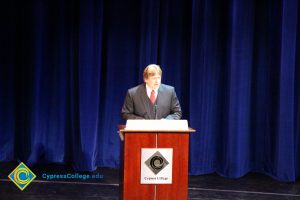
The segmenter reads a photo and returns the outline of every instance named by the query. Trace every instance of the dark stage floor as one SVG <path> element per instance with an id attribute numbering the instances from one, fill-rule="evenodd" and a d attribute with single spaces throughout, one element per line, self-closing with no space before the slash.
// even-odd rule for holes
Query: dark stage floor
<path id="1" fill-rule="evenodd" d="M 19 163 L 14 162 L 8 163 L 0 163 L 0 199 L 48 199 L 46 200 L 73 199 L 118 199 L 118 177 L 119 171 L 115 169 L 104 168 L 100 168 L 96 171 L 92 173 L 84 172 L 79 173 L 96 177 L 88 180 L 76 179 L 45 180 L 46 174 L 49 175 L 55 173 L 65 174 L 70 173 L 76 176 L 76 174 L 70 167 L 58 165 L 53 165 L 29 167 L 38 177 L 22 191 L 6 177 L 10 174 Z M 224 178 L 216 174 L 203 175 L 199 176 L 190 176 L 188 194 L 189 199 L 205 199 L 234 200 L 239 199 L 254 200 L 260 200 L 264 199 L 271 200 L 281 200 L 285 199 L 292 200 L 296 199 L 300 200 L 300 181 L 293 183 L 278 182 L 267 176 L 255 173 L 251 173 L 239 179 L 232 179 Z"/>

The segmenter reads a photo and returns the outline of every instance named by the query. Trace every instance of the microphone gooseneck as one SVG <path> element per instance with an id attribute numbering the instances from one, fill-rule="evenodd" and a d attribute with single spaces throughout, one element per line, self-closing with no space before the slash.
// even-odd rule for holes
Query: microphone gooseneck
<path id="1" fill-rule="evenodd" d="M 157 119 L 157 104 L 155 102 L 154 109 L 155 115 L 155 119 Z"/>

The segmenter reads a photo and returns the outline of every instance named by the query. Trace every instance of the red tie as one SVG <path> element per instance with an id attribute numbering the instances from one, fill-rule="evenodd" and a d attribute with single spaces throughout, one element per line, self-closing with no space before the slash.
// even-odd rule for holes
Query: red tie
<path id="1" fill-rule="evenodd" d="M 153 105 L 155 102 L 155 91 L 153 90 L 151 91 L 150 100 L 152 103 Z"/>

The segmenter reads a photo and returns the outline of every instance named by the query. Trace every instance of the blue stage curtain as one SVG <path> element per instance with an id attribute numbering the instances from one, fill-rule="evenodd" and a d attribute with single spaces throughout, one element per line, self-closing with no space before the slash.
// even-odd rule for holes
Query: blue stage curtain
<path id="1" fill-rule="evenodd" d="M 119 147 L 120 143 L 117 132 L 117 124 L 126 123 L 120 119 L 120 112 L 127 89 L 142 82 L 142 72 L 144 67 L 151 63 L 160 64 L 163 70 L 163 82 L 175 86 L 183 111 L 183 116 L 198 133 L 191 133 L 189 170 L 190 174 L 196 175 L 216 172 L 226 177 L 234 178 L 243 176 L 249 172 L 260 172 L 282 181 L 295 181 L 300 174 L 300 5 L 298 0 L 254 0 L 142 0 L 44 0 L 11 0 L 1 2 L 0 11 L 0 161 L 20 160 L 30 165 L 42 163 L 71 163 L 75 170 L 94 170 L 98 167 L 119 167 Z"/>

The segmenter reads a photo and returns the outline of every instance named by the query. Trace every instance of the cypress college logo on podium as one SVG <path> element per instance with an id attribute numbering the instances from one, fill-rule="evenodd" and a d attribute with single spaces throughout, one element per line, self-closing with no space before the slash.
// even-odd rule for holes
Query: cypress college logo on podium
<path id="1" fill-rule="evenodd" d="M 173 149 L 171 148 L 142 148 L 141 151 L 141 184 L 172 184 L 172 169 Z"/>
<path id="2" fill-rule="evenodd" d="M 8 177 L 19 189 L 23 191 L 36 177 L 36 176 L 22 161 L 9 175 Z"/>

